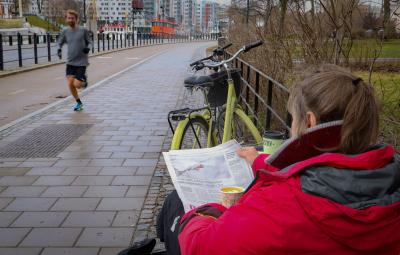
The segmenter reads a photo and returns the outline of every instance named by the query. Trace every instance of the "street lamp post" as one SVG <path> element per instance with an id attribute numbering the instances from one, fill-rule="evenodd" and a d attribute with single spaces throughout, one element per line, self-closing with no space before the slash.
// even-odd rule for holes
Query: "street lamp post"
<path id="1" fill-rule="evenodd" d="M 86 27 L 86 0 L 83 0 L 83 22 Z"/>
<path id="2" fill-rule="evenodd" d="M 19 17 L 22 18 L 23 16 L 23 15 L 22 0 L 19 0 Z"/>

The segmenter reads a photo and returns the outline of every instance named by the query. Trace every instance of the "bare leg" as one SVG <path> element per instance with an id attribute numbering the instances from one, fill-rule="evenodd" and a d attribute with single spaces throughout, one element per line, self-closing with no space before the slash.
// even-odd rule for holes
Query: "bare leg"
<path id="1" fill-rule="evenodd" d="M 78 89 L 82 88 L 83 84 L 83 82 L 76 79 L 74 79 L 73 82 L 73 86 L 77 89 Z"/>
<path id="2" fill-rule="evenodd" d="M 75 99 L 75 100 L 79 99 L 79 96 L 76 88 L 74 84 L 75 79 L 76 80 L 74 77 L 67 77 L 67 80 L 68 86 L 70 90 L 71 94 Z"/>

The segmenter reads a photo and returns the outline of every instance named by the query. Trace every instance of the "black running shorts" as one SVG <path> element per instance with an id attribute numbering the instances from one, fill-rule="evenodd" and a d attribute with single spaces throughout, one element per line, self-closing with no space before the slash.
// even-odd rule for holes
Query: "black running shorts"
<path id="1" fill-rule="evenodd" d="M 86 82 L 86 66 L 80 66 L 66 65 L 66 76 L 69 77 L 67 76 L 71 77 L 71 76 L 78 80 L 82 82 Z"/>

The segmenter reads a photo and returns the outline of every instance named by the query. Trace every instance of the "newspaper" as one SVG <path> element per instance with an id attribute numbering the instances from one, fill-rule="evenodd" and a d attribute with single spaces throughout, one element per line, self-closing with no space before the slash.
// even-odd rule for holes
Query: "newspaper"
<path id="1" fill-rule="evenodd" d="M 178 194 L 181 199 L 186 212 L 198 206 L 212 202 L 220 202 L 220 188 L 224 186 L 239 186 L 244 188 L 248 187 L 254 178 L 250 165 L 243 159 L 238 156 L 236 152 L 240 145 L 234 140 L 215 147 L 202 149 L 180 150 L 173 150 L 163 153 L 167 167 L 173 183 Z"/>

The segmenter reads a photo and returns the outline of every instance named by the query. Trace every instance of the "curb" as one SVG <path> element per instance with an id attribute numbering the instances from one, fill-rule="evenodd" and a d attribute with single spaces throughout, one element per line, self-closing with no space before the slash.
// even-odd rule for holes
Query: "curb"
<path id="1" fill-rule="evenodd" d="M 20 69 L 8 71 L 0 71 L 0 78 L 1 78 L 22 73 L 35 70 L 44 68 L 57 65 L 63 64 L 67 61 L 63 60 L 56 60 L 58 61 L 53 61 L 49 63 L 44 64 L 40 64 Z M 186 42 L 178 42 L 176 43 L 160 43 L 148 45 L 132 46 L 124 48 L 116 49 L 102 52 L 98 52 L 90 55 L 89 58 L 104 55 L 122 51 L 138 48 L 155 46 L 164 45 L 175 44 L 184 43 L 188 43 Z M 189 41 L 192 42 L 206 42 L 207 40 L 203 41 Z"/>
<path id="2" fill-rule="evenodd" d="M 29 119 L 34 117 L 35 116 L 50 110 L 51 109 L 63 104 L 73 99 L 71 95 L 61 100 L 60 100 L 48 105 L 45 107 L 15 120 L 7 124 L 0 127 L 0 132 L 1 132 Z M 152 55 L 116 73 L 102 80 L 97 82 L 88 88 L 84 90 L 81 94 L 82 96 L 86 95 L 91 91 L 95 89 L 104 83 L 123 73 L 144 63 L 153 58 L 166 52 L 166 50 L 165 50 L 158 53 Z"/>

